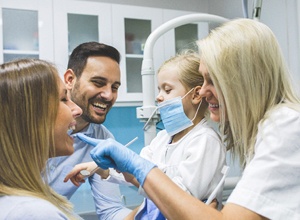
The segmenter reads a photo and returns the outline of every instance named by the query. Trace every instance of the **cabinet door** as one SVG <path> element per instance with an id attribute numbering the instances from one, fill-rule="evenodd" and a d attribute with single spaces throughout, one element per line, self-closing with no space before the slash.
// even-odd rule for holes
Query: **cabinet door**
<path id="1" fill-rule="evenodd" d="M 92 2 L 68 0 L 53 0 L 54 18 L 55 60 L 56 64 L 57 64 L 61 74 L 62 74 L 66 71 L 69 56 L 75 47 L 82 43 L 90 41 L 95 41 L 111 45 L 112 34 L 111 25 L 111 5 L 109 4 Z"/>
<path id="2" fill-rule="evenodd" d="M 142 82 L 141 69 L 143 57 L 143 51 L 145 43 L 150 33 L 162 23 L 162 9 L 161 9 L 121 5 L 112 5 L 112 17 L 113 39 L 113 44 L 120 52 L 122 57 L 121 62 L 121 86 L 119 90 L 119 95 L 117 100 L 117 104 L 122 105 L 122 103 L 126 105 L 141 105 L 142 101 Z M 163 59 L 162 39 L 160 40 L 154 46 L 155 56 L 153 61 L 155 66 L 159 66 Z"/>
<path id="3" fill-rule="evenodd" d="M 19 0 L 0 0 L 0 18 L 2 22 L 0 22 L 0 61 L 5 62 L 20 58 L 38 58 L 53 61 L 53 39 L 51 33 L 53 32 L 52 27 L 52 10 L 48 10 L 52 7 L 51 0 L 29 0 L 25 1 Z"/>
<path id="4" fill-rule="evenodd" d="M 209 23 L 205 22 L 195 22 L 179 26 L 167 32 L 164 36 L 164 41 L 166 52 L 165 50 L 166 59 L 173 56 L 181 51 L 190 49 L 198 51 L 196 43 L 197 40 L 202 38 L 208 35 L 209 31 Z M 172 19 L 185 15 L 197 13 L 195 12 L 181 11 L 173 10 L 164 10 L 164 23 Z"/>

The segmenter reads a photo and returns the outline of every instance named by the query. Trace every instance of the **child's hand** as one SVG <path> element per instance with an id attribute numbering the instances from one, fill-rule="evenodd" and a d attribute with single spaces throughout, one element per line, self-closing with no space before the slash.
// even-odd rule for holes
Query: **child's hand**
<path id="1" fill-rule="evenodd" d="M 77 164 L 66 176 L 64 180 L 64 182 L 67 182 L 69 180 L 76 186 L 80 186 L 80 184 L 85 182 L 85 180 L 86 176 L 83 176 L 79 171 L 86 170 L 90 172 L 96 168 L 97 166 L 98 165 L 94 162 L 88 162 L 86 163 Z"/>
<path id="2" fill-rule="evenodd" d="M 126 172 L 124 172 L 122 173 L 126 181 L 131 183 L 137 187 L 138 188 L 139 187 L 139 183 L 135 177 L 131 174 Z"/>
<path id="3" fill-rule="evenodd" d="M 134 179 L 136 178 L 132 175 L 132 174 L 124 172 L 125 173 L 122 173 L 126 181 L 131 183 L 133 180 Z"/>

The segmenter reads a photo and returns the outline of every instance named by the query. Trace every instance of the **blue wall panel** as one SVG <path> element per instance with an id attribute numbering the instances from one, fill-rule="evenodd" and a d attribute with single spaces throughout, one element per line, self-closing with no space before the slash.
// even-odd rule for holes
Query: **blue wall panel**
<path id="1" fill-rule="evenodd" d="M 125 145 L 126 144 L 130 141 L 136 137 L 138 137 L 138 140 L 137 140 L 128 147 L 133 150 L 137 153 L 139 153 L 142 147 L 144 147 L 144 136 L 143 129 L 144 123 L 140 122 L 136 117 L 136 107 L 113 107 L 108 114 L 104 124 L 112 133 L 117 141 Z"/>

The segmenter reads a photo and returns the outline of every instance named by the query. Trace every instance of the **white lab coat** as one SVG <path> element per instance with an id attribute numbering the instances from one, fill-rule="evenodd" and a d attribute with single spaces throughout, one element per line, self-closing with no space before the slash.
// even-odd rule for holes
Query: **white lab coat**
<path id="1" fill-rule="evenodd" d="M 282 107 L 275 111 L 259 126 L 257 138 L 255 146 L 255 154 L 253 158 L 246 167 L 241 179 L 229 198 L 227 203 L 233 203 L 242 206 L 268 218 L 274 220 L 278 219 L 300 220 L 300 201 L 299 197 L 300 189 L 300 113 L 287 107 Z"/>

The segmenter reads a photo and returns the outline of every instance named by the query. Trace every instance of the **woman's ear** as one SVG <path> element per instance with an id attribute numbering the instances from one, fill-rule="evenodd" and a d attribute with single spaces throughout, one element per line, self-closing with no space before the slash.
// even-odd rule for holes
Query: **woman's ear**
<path id="1" fill-rule="evenodd" d="M 66 86 L 67 89 L 70 90 L 72 89 L 76 81 L 76 77 L 72 69 L 67 69 L 64 75 L 64 82 Z"/>
<path id="2" fill-rule="evenodd" d="M 196 86 L 194 90 L 193 97 L 193 103 L 195 104 L 199 104 L 199 103 L 202 99 L 201 95 L 200 97 L 200 92 L 201 86 Z"/>

